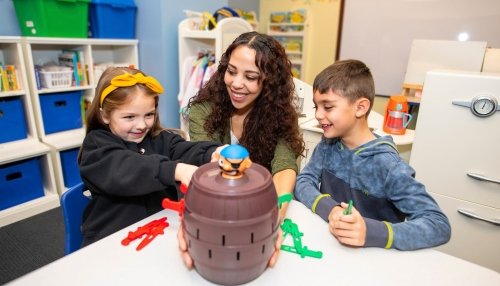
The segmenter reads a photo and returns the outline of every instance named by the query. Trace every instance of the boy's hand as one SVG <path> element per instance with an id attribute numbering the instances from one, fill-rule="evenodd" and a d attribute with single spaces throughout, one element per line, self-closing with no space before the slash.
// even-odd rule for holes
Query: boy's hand
<path id="1" fill-rule="evenodd" d="M 216 162 L 218 161 L 220 157 L 220 153 L 225 147 L 229 146 L 229 144 L 225 144 L 225 145 L 219 147 L 212 153 L 211 158 L 211 162 Z"/>
<path id="2" fill-rule="evenodd" d="M 348 215 L 343 215 L 343 211 L 349 206 L 346 203 L 342 202 L 340 207 L 338 206 L 333 209 L 329 216 L 329 227 L 330 231 L 341 243 L 352 246 L 364 246 L 366 238 L 366 225 L 364 219 L 361 215 L 356 208 L 352 207 L 352 214 Z"/>

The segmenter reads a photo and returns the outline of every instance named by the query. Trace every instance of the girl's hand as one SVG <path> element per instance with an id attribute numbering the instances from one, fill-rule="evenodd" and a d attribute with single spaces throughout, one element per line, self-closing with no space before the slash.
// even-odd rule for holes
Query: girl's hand
<path id="1" fill-rule="evenodd" d="M 197 169 L 198 167 L 193 165 L 182 163 L 178 163 L 175 170 L 175 180 L 178 181 L 187 186 L 189 186 L 190 181 L 194 173 Z"/>
<path id="2" fill-rule="evenodd" d="M 352 214 L 348 215 L 343 215 L 343 210 L 349 206 L 346 203 L 342 202 L 340 207 L 335 207 L 332 211 L 329 216 L 329 228 L 331 233 L 342 243 L 346 245 L 355 246 L 364 246 L 366 239 L 366 225 L 364 219 L 358 211 L 352 206 Z"/>
<path id="3" fill-rule="evenodd" d="M 225 147 L 229 146 L 229 144 L 225 144 L 225 145 L 218 147 L 212 154 L 211 158 L 211 162 L 216 162 L 218 161 L 220 157 L 220 153 Z"/>

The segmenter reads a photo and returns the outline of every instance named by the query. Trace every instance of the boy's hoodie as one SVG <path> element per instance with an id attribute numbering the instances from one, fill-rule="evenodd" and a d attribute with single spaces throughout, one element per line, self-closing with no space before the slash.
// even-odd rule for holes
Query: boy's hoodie
<path id="1" fill-rule="evenodd" d="M 323 139 L 316 147 L 309 162 L 298 176 L 295 191 L 296 198 L 327 221 L 331 210 L 342 202 L 353 200 L 354 206 L 365 219 L 367 230 L 365 247 L 370 246 L 392 248 L 407 250 L 430 247 L 445 243 L 450 239 L 451 229 L 448 220 L 432 197 L 426 192 L 424 185 L 415 180 L 415 171 L 401 159 L 391 136 L 383 136 L 371 141 L 350 151 L 339 139 Z"/>

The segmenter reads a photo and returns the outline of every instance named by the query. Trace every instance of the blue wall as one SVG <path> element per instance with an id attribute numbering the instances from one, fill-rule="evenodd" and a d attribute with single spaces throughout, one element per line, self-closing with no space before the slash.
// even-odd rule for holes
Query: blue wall
<path id="1" fill-rule="evenodd" d="M 179 90 L 178 36 L 178 25 L 185 17 L 183 10 L 204 11 L 209 11 L 212 13 L 219 8 L 228 5 L 228 0 L 213 0 L 207 1 L 193 0 L 173 1 L 151 0 L 135 0 L 138 9 L 136 34 L 139 40 L 139 52 L 140 66 L 143 71 L 156 77 L 164 87 L 165 91 L 160 100 L 159 112 L 162 125 L 166 127 L 178 128 L 180 125 L 179 119 L 177 95 Z"/>
<path id="2" fill-rule="evenodd" d="M 0 36 L 19 36 L 21 35 L 19 26 L 15 12 L 14 6 L 12 0 L 0 0 Z"/>

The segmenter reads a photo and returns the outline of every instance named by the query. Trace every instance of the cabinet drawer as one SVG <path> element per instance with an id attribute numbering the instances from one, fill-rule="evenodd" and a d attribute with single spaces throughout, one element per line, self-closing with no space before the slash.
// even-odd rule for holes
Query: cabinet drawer
<path id="1" fill-rule="evenodd" d="M 436 249 L 449 254 L 495 270 L 500 272 L 500 247 L 497 246 L 500 241 L 500 225 L 496 225 L 492 223 L 469 217 L 458 212 L 460 210 L 471 212 L 480 217 L 495 220 L 500 223 L 500 209 L 485 206 L 433 193 L 430 193 L 450 220 L 452 231 L 451 240 L 446 244 Z"/>

